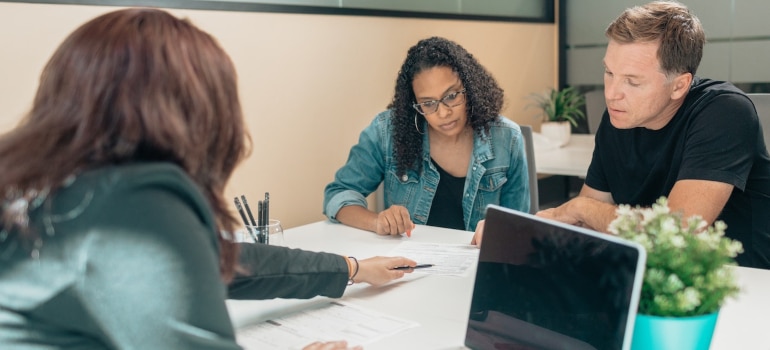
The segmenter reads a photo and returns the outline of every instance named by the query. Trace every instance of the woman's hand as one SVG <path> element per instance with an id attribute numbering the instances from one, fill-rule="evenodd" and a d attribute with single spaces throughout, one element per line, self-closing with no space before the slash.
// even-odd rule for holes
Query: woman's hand
<path id="1" fill-rule="evenodd" d="M 409 212 L 405 207 L 398 205 L 394 205 L 379 213 L 376 220 L 376 233 L 382 235 L 398 235 L 404 233 L 411 237 L 411 231 L 414 229 L 415 225 L 411 220 Z"/>
<path id="2" fill-rule="evenodd" d="M 336 341 L 322 342 L 318 341 L 313 343 L 312 343 L 303 348 L 303 350 L 348 350 L 347 343 L 346 341 Z M 360 345 L 350 349 L 354 350 L 359 350 L 363 349 Z"/>
<path id="3" fill-rule="evenodd" d="M 412 260 L 402 257 L 386 257 L 378 256 L 358 261 L 358 271 L 353 279 L 355 283 L 364 282 L 376 286 L 381 285 L 404 276 L 404 273 L 410 273 L 414 270 L 409 269 L 405 270 L 394 270 L 395 267 L 414 266 L 418 263 Z"/>
<path id="4" fill-rule="evenodd" d="M 482 239 L 483 233 L 484 223 L 485 225 L 485 220 L 480 220 L 477 225 L 475 231 L 474 235 L 470 244 L 479 246 L 480 247 Z"/>

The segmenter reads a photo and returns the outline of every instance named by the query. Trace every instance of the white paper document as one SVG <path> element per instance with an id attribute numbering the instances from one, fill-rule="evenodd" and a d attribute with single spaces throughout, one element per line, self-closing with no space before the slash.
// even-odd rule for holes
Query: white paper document
<path id="1" fill-rule="evenodd" d="M 270 320 L 239 330 L 237 342 L 246 349 L 300 349 L 309 344 L 318 341 L 346 340 L 349 346 L 365 345 L 398 333 L 407 329 L 419 326 L 417 322 L 409 321 L 401 319 L 339 301 L 332 301 L 320 307 L 302 311 L 279 318 Z"/>
<path id="2" fill-rule="evenodd" d="M 413 273 L 420 273 L 442 275 L 453 275 L 460 276 L 464 275 L 467 271 L 478 259 L 479 250 L 477 246 L 466 244 L 450 244 L 428 243 L 406 241 L 401 243 L 388 254 L 391 256 L 402 256 L 414 260 L 419 264 L 433 264 L 433 267 L 416 269 Z"/>

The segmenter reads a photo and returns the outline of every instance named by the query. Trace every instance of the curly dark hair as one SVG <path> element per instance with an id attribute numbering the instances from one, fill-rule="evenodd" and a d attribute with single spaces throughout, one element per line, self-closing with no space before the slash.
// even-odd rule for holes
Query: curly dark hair
<path id="1" fill-rule="evenodd" d="M 415 126 L 415 117 L 420 124 L 424 124 L 425 118 L 414 110 L 412 106 L 416 99 L 412 86 L 413 77 L 424 70 L 436 67 L 448 67 L 457 73 L 465 89 L 466 103 L 466 110 L 469 111 L 468 121 L 477 135 L 482 136 L 489 131 L 490 125 L 498 116 L 503 104 L 503 91 L 488 71 L 467 51 L 457 43 L 441 37 L 431 37 L 420 41 L 408 50 L 407 56 L 397 76 L 393 101 L 386 107 L 392 110 L 392 120 L 394 152 L 398 176 L 404 175 L 409 168 L 420 172 L 422 165 L 420 159 L 423 149 L 423 138 Z"/>

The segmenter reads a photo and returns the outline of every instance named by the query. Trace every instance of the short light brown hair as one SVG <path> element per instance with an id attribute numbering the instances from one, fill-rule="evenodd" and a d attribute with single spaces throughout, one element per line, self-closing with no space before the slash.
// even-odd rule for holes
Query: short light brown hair
<path id="1" fill-rule="evenodd" d="M 698 18 L 690 12 L 686 6 L 677 2 L 667 1 L 655 1 L 642 6 L 638 6 L 627 9 L 609 25 L 604 34 L 611 40 L 621 43 L 650 42 L 660 42 L 657 55 L 663 72 L 668 76 L 684 73 L 695 74 L 701 60 L 705 41 L 705 33 Z"/>

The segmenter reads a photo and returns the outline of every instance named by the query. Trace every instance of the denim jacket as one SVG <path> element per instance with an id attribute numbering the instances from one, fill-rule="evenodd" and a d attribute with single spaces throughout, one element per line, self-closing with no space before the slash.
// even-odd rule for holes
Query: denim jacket
<path id="1" fill-rule="evenodd" d="M 396 175 L 396 164 L 394 158 L 390 110 L 378 114 L 373 121 L 360 135 L 358 144 L 351 148 L 347 163 L 336 172 L 334 181 L 326 186 L 324 196 L 324 213 L 332 222 L 338 222 L 335 217 L 342 207 L 352 205 L 367 207 L 366 197 L 384 181 L 384 208 L 394 205 L 401 205 L 407 208 L 415 224 L 426 224 L 439 180 L 439 173 L 430 160 L 428 133 L 423 136 L 423 158 L 422 172 L 418 173 L 413 170 L 407 170 L 407 174 L 400 177 Z M 489 133 L 482 137 L 475 134 L 472 158 L 467 174 L 462 204 L 466 231 L 474 231 L 478 222 L 484 218 L 487 204 L 495 204 L 524 212 L 529 212 L 529 185 L 523 138 L 518 125 L 500 115 L 491 125 Z"/>

